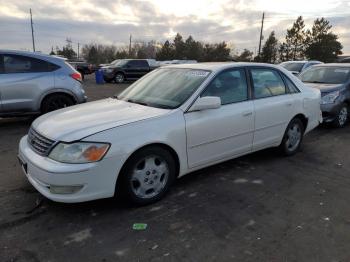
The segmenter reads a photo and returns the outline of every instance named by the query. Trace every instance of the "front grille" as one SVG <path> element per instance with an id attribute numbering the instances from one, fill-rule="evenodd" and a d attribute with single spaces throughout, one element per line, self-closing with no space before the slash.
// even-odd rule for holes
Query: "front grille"
<path id="1" fill-rule="evenodd" d="M 47 156 L 48 155 L 50 150 L 54 144 L 55 142 L 56 141 L 47 138 L 37 132 L 31 127 L 28 134 L 28 142 L 31 147 L 34 151 L 40 155 L 45 156 Z"/>

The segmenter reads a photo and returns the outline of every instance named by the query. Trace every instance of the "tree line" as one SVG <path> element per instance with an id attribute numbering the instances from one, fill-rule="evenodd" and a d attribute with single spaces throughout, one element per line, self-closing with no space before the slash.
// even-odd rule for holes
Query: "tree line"
<path id="1" fill-rule="evenodd" d="M 342 45 L 338 40 L 338 36 L 331 31 L 332 25 L 324 18 L 317 18 L 314 22 L 311 30 L 306 28 L 303 18 L 300 15 L 289 30 L 288 28 L 284 41 L 280 42 L 277 39 L 274 31 L 271 32 L 262 49 L 260 56 L 256 57 L 254 60 L 269 63 L 273 63 L 294 60 L 302 60 L 306 59 L 311 60 L 318 60 L 324 62 L 332 62 L 336 61 L 337 57 L 342 54 Z"/>
<path id="2" fill-rule="evenodd" d="M 81 55 L 87 62 L 95 64 L 108 63 L 116 59 L 133 58 L 145 59 L 143 58 L 156 59 L 160 61 L 179 59 L 177 60 L 196 60 L 199 62 L 224 61 L 254 61 L 270 63 L 275 63 L 292 60 L 301 60 L 306 59 L 315 60 L 319 60 L 323 62 L 332 62 L 336 60 L 338 55 L 342 54 L 342 45 L 338 40 L 338 36 L 331 31 L 332 25 L 324 18 L 317 18 L 314 22 L 311 30 L 306 28 L 303 18 L 300 16 L 287 31 L 283 41 L 278 41 L 273 30 L 264 43 L 260 54 L 255 56 L 251 50 L 245 49 L 239 54 L 233 55 L 231 49 L 226 42 L 214 43 L 204 43 L 196 40 L 190 35 L 186 40 L 178 33 L 172 41 L 167 40 L 162 44 L 155 41 L 144 42 L 140 41 L 134 43 L 130 46 L 126 46 L 118 47 L 114 45 L 105 45 L 92 43 L 84 45 L 81 51 Z M 77 55 L 73 49 L 71 44 L 67 39 L 67 45 L 61 49 L 56 48 L 56 53 L 52 50 L 52 54 L 62 55 L 70 59 L 76 58 Z"/>

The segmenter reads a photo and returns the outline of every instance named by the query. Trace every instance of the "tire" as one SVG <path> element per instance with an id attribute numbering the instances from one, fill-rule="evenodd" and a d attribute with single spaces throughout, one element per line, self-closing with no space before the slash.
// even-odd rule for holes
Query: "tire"
<path id="1" fill-rule="evenodd" d="M 124 166 L 120 175 L 121 176 L 116 186 L 116 192 L 120 192 L 123 198 L 135 205 L 147 205 L 155 202 L 163 198 L 168 191 L 176 176 L 176 163 L 172 155 L 164 148 L 157 146 L 149 146 L 138 151 L 133 155 L 129 159 Z"/>
<path id="2" fill-rule="evenodd" d="M 71 106 L 75 104 L 75 102 L 70 96 L 63 94 L 52 94 L 54 95 L 50 95 L 43 100 L 41 108 L 41 112 L 44 114 L 53 111 L 63 108 Z"/>
<path id="3" fill-rule="evenodd" d="M 349 109 L 347 104 L 343 103 L 340 108 L 340 110 L 339 110 L 335 120 L 332 122 L 333 126 L 340 128 L 344 127 L 348 121 L 349 119 Z"/>
<path id="4" fill-rule="evenodd" d="M 280 150 L 283 155 L 290 156 L 296 154 L 300 148 L 303 138 L 305 128 L 303 123 L 299 118 L 295 118 L 291 120 L 291 121 L 288 125 L 283 138 L 280 146 L 279 147 Z"/>
<path id="5" fill-rule="evenodd" d="M 125 77 L 123 73 L 117 73 L 115 76 L 114 81 L 117 83 L 123 83 L 125 81 Z"/>

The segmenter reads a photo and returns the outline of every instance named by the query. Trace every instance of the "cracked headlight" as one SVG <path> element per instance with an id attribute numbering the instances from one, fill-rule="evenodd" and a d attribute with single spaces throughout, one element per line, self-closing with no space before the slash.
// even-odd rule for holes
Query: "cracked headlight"
<path id="1" fill-rule="evenodd" d="M 88 163 L 100 161 L 104 156 L 107 152 L 111 144 L 105 143 L 85 142 L 67 143 L 59 142 L 53 149 L 49 155 L 49 158 L 59 162 L 66 163 Z"/>
<path id="2" fill-rule="evenodd" d="M 339 91 L 334 91 L 336 92 L 332 92 L 322 97 L 321 104 L 330 104 L 334 103 L 337 98 L 339 97 L 340 93 Z"/>

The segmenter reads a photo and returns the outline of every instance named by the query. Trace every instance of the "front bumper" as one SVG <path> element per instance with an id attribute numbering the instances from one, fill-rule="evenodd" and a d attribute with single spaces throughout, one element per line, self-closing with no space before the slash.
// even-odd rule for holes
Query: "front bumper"
<path id="1" fill-rule="evenodd" d="M 63 202 L 68 203 L 81 202 L 104 198 L 112 197 L 115 192 L 115 185 L 121 166 L 121 160 L 114 158 L 105 158 L 97 163 L 77 164 L 67 164 L 58 162 L 46 157 L 41 156 L 35 153 L 30 147 L 27 141 L 27 135 L 20 140 L 18 158 L 19 158 L 24 172 L 29 181 L 41 194 L 50 199 L 57 202 Z M 52 189 L 58 187 L 74 187 L 80 189 L 74 193 L 53 193 Z"/>
<path id="2" fill-rule="evenodd" d="M 114 72 L 110 72 L 108 73 L 104 71 L 103 73 L 103 77 L 105 81 L 110 81 L 114 79 L 115 77 L 115 76 Z"/>
<path id="3" fill-rule="evenodd" d="M 321 104 L 321 108 L 323 120 L 324 123 L 330 123 L 334 121 L 339 113 L 342 103 L 340 102 L 335 102 L 337 103 L 327 104 Z"/>

